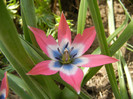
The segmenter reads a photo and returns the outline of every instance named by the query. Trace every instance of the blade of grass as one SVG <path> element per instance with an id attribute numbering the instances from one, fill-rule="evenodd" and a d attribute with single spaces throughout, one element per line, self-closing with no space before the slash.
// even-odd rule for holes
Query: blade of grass
<path id="1" fill-rule="evenodd" d="M 86 17 L 88 4 L 87 0 L 81 0 L 80 3 L 80 5 L 78 15 L 78 20 L 77 29 L 77 33 L 78 33 L 82 34 L 85 26 Z"/>
<path id="2" fill-rule="evenodd" d="M 131 21 L 132 19 L 130 15 L 125 7 L 121 1 L 122 0 L 118 0 L 121 5 L 123 8 L 126 14 L 126 16 L 127 14 Z"/>
<path id="3" fill-rule="evenodd" d="M 127 43 L 127 45 L 133 49 L 133 46 L 131 44 Z"/>
<path id="4" fill-rule="evenodd" d="M 104 29 L 101 18 L 99 9 L 97 4 L 97 0 L 88 0 L 89 8 L 89 9 L 91 13 L 92 18 L 97 32 L 97 36 L 101 50 L 102 54 L 104 54 L 110 56 L 109 48 L 108 47 L 105 34 Z M 108 76 L 112 89 L 116 98 L 117 99 L 121 99 L 121 96 L 120 96 L 117 84 L 116 79 L 113 68 L 112 64 L 109 64 L 105 66 Z"/>
<path id="5" fill-rule="evenodd" d="M 66 87 L 65 87 L 62 92 L 60 96 L 60 99 L 78 99 L 78 95 L 73 94 L 73 92 L 69 89 Z M 69 93 L 69 94 L 68 95 L 68 93 Z"/>
<path id="6" fill-rule="evenodd" d="M 123 66 L 126 77 L 128 85 L 130 96 L 131 94 L 131 99 L 133 99 L 133 83 L 130 73 L 128 69 L 128 67 L 123 57 L 121 59 Z"/>
<path id="7" fill-rule="evenodd" d="M 61 11 L 62 13 L 62 9 L 61 2 L 62 1 L 58 0 L 59 6 L 60 13 Z"/>
<path id="8" fill-rule="evenodd" d="M 20 0 L 21 4 L 20 2 L 21 6 L 22 11 L 21 9 L 23 16 L 22 14 L 23 17 L 21 18 L 24 18 L 26 24 L 33 27 L 37 27 L 36 18 L 35 14 L 34 1 L 32 0 Z M 39 47 L 32 32 L 30 31 L 26 33 L 30 33 L 25 35 L 30 35 L 30 39 L 31 39 L 33 45 L 37 47 Z"/>
<path id="9" fill-rule="evenodd" d="M 132 45 L 127 43 L 126 49 L 127 49 L 132 52 L 133 52 L 133 46 Z"/>
<path id="10" fill-rule="evenodd" d="M 118 51 L 118 48 L 121 48 L 126 41 L 131 37 L 133 36 L 133 28 L 132 30 L 133 25 L 133 21 L 131 21 L 128 25 L 127 27 L 119 37 L 115 42 L 115 43 L 111 45 L 110 49 L 112 49 L 110 51 L 112 55 L 117 51 Z"/>
<path id="11" fill-rule="evenodd" d="M 115 30 L 114 16 L 113 9 L 113 0 L 107 0 L 108 10 L 108 23 L 109 33 L 112 34 Z"/>
<path id="12" fill-rule="evenodd" d="M 120 27 L 115 30 L 107 39 L 108 45 L 113 39 L 114 38 L 118 35 L 118 33 L 122 32 L 122 29 L 123 31 L 128 23 L 129 19 L 129 18 L 126 14 L 126 18 Z"/>
<path id="13" fill-rule="evenodd" d="M 21 13 L 23 26 L 23 31 L 25 40 L 26 40 L 31 43 L 32 43 L 30 36 L 30 32 L 27 26 L 27 25 L 23 12 L 22 7 L 21 9 Z"/>
<path id="14" fill-rule="evenodd" d="M 120 89 L 120 93 L 123 99 L 129 99 L 127 92 L 125 81 L 124 77 L 123 73 L 124 75 L 123 70 L 121 61 L 122 61 L 121 57 L 122 59 L 123 57 L 120 50 L 115 54 L 115 55 L 117 59 L 121 60 L 120 62 L 119 60 L 118 63 L 117 67 L 118 69 L 119 81 Z"/>
<path id="15" fill-rule="evenodd" d="M 133 49 L 128 47 L 125 48 L 128 49 L 128 50 L 133 52 Z"/>

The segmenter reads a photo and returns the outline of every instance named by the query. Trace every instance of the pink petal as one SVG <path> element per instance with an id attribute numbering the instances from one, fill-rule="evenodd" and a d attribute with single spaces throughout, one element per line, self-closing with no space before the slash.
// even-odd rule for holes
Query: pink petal
<path id="1" fill-rule="evenodd" d="M 70 45 L 71 41 L 71 32 L 69 27 L 66 21 L 66 19 L 63 13 L 62 13 L 59 25 L 58 30 L 58 41 L 60 46 L 63 46 L 61 45 L 60 44 L 65 41 L 67 43 L 68 41 Z"/>
<path id="2" fill-rule="evenodd" d="M 0 95 L 4 95 L 5 97 L 5 99 L 7 99 L 9 89 L 8 84 L 7 76 L 7 72 L 5 72 L 4 77 L 2 80 L 0 91 L 1 94 Z"/>
<path id="3" fill-rule="evenodd" d="M 78 52 L 77 55 L 78 53 L 77 57 L 81 56 L 83 54 L 89 49 L 93 42 L 95 38 L 96 34 L 95 27 L 89 27 L 91 28 L 87 28 L 83 31 L 83 35 L 79 34 L 77 34 L 72 44 L 72 46 L 76 49 L 78 49 Z"/>
<path id="4" fill-rule="evenodd" d="M 61 66 L 58 62 L 57 64 L 56 61 L 46 60 L 47 61 L 43 61 L 39 63 L 34 67 L 33 66 L 32 70 L 31 70 L 26 74 L 31 75 L 41 75 L 39 74 L 46 75 L 50 75 L 54 74 L 58 72 Z"/>
<path id="5" fill-rule="evenodd" d="M 29 27 L 29 28 L 34 34 L 37 42 L 40 47 L 46 55 L 53 59 L 55 59 L 54 56 L 52 56 L 53 53 L 52 52 L 53 50 L 57 50 L 58 46 L 54 38 L 50 35 L 47 37 L 46 36 L 44 32 L 44 31 L 41 30 L 33 27 Z"/>
<path id="6" fill-rule="evenodd" d="M 93 67 L 100 66 L 106 64 L 117 62 L 118 60 L 114 58 L 104 55 L 85 55 L 79 58 L 76 59 L 78 60 L 75 60 L 74 64 L 79 66 L 86 67 Z"/>
<path id="7" fill-rule="evenodd" d="M 82 70 L 75 66 L 74 68 L 75 69 L 74 72 L 72 72 L 70 71 L 70 72 L 62 72 L 66 70 L 60 71 L 60 75 L 62 79 L 74 88 L 78 94 L 80 94 L 80 86 L 81 86 L 81 82 L 83 78 L 83 73 Z M 76 68 L 75 67 L 76 67 Z"/>

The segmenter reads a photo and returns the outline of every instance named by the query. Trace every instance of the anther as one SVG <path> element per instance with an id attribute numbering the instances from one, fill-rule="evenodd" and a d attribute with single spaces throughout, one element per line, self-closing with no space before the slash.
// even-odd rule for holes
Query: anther
<path id="1" fill-rule="evenodd" d="M 77 54 L 77 53 L 72 56 L 74 58 Z"/>
<path id="2" fill-rule="evenodd" d="M 60 58 L 56 57 L 54 57 L 58 60 L 62 60 Z"/>
<path id="3" fill-rule="evenodd" d="M 59 48 L 57 48 L 58 52 L 61 54 L 62 54 Z"/>
<path id="4" fill-rule="evenodd" d="M 69 43 L 68 41 L 67 44 L 66 43 L 65 48 L 67 48 Z"/>
<path id="5" fill-rule="evenodd" d="M 70 52 L 75 48 L 73 47 L 71 47 Z"/>

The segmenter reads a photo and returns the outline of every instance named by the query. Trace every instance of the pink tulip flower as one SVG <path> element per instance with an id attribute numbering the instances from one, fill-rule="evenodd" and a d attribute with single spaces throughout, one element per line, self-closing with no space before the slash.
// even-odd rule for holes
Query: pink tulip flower
<path id="1" fill-rule="evenodd" d="M 4 77 L 2 80 L 1 86 L 0 89 L 0 99 L 7 99 L 9 87 L 8 86 L 7 76 L 7 72 L 5 72 Z"/>
<path id="2" fill-rule="evenodd" d="M 78 67 L 93 67 L 100 66 L 106 64 L 112 63 L 118 61 L 117 59 L 108 56 L 102 55 L 93 55 L 87 54 L 89 55 L 83 55 L 90 47 L 92 44 L 95 38 L 96 34 L 95 28 L 93 27 L 88 28 L 83 31 L 83 35 L 79 34 L 77 34 L 73 42 L 71 44 L 71 32 L 65 18 L 64 14 L 62 13 L 58 29 L 58 44 L 50 34 L 47 38 L 45 34 L 42 30 L 33 27 L 29 27 L 29 29 L 33 32 L 37 42 L 40 47 L 43 51 L 51 60 L 46 60 L 39 63 L 26 74 L 31 75 L 40 75 L 38 74 L 45 75 L 52 75 L 58 72 L 60 76 L 63 80 L 74 88 L 79 95 L 80 91 L 80 88 L 82 80 L 84 75 L 82 70 Z"/>

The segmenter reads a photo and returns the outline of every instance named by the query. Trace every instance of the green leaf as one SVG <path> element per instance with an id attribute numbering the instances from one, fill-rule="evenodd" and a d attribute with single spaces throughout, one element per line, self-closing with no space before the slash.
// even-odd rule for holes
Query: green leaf
<path id="1" fill-rule="evenodd" d="M 130 73 L 128 69 L 128 67 L 126 63 L 124 58 L 122 56 L 121 58 L 124 70 L 126 77 L 128 85 L 129 91 L 129 93 L 131 97 L 131 99 L 133 99 L 133 83 Z"/>
<path id="2" fill-rule="evenodd" d="M 21 1 L 20 5 L 21 3 L 21 9 L 22 13 L 20 14 L 24 14 L 22 16 L 24 17 L 22 17 L 24 21 L 23 21 L 25 26 L 24 27 L 26 28 L 23 28 L 27 30 L 26 25 L 27 23 L 28 26 L 37 27 L 36 18 L 35 14 L 34 1 L 32 0 L 19 0 Z M 28 36 L 29 35 L 33 45 L 36 45 L 34 46 L 39 47 L 32 32 L 30 31 L 28 31 L 26 32 L 25 30 L 25 36 Z M 28 34 L 26 34 L 27 32 Z"/>
<path id="3" fill-rule="evenodd" d="M 121 61 L 122 61 L 123 56 L 122 55 L 121 51 L 119 50 L 115 55 L 117 59 L 122 60 L 120 61 L 118 61 L 118 66 L 117 64 L 119 78 L 120 92 L 121 95 L 123 99 L 129 99 L 127 92 L 126 85 L 124 77 L 123 66 L 121 65 L 123 65 Z"/>
<path id="4" fill-rule="evenodd" d="M 26 40 L 31 43 L 32 43 L 30 36 L 30 32 L 27 26 L 27 25 L 23 12 L 22 8 L 21 10 L 21 13 L 23 26 L 21 27 L 23 27 L 23 31 L 25 40 Z"/>
<path id="5" fill-rule="evenodd" d="M 80 3 L 79 11 L 78 16 L 78 20 L 77 29 L 77 33 L 78 33 L 82 34 L 85 26 L 86 17 L 88 4 L 87 0 L 81 0 Z"/>
<path id="6" fill-rule="evenodd" d="M 121 5 L 123 8 L 126 14 L 130 19 L 131 21 L 132 19 L 129 13 L 122 2 L 120 1 L 122 0 L 118 0 Z"/>
<path id="7" fill-rule="evenodd" d="M 71 90 L 66 87 L 65 87 L 62 92 L 60 96 L 60 99 L 78 99 L 78 95 L 75 95 Z"/>
<path id="8" fill-rule="evenodd" d="M 133 36 L 133 28 L 132 30 L 133 25 L 133 21 L 131 21 L 123 32 L 119 37 L 113 44 L 110 48 L 110 51 L 112 55 L 118 50 L 119 50 L 119 47 L 120 49 L 123 45 L 129 38 Z"/>
<path id="9" fill-rule="evenodd" d="M 113 0 L 107 0 L 108 12 L 108 24 L 109 34 L 112 34 L 115 30 L 115 25 L 114 18 L 113 5 Z"/>

